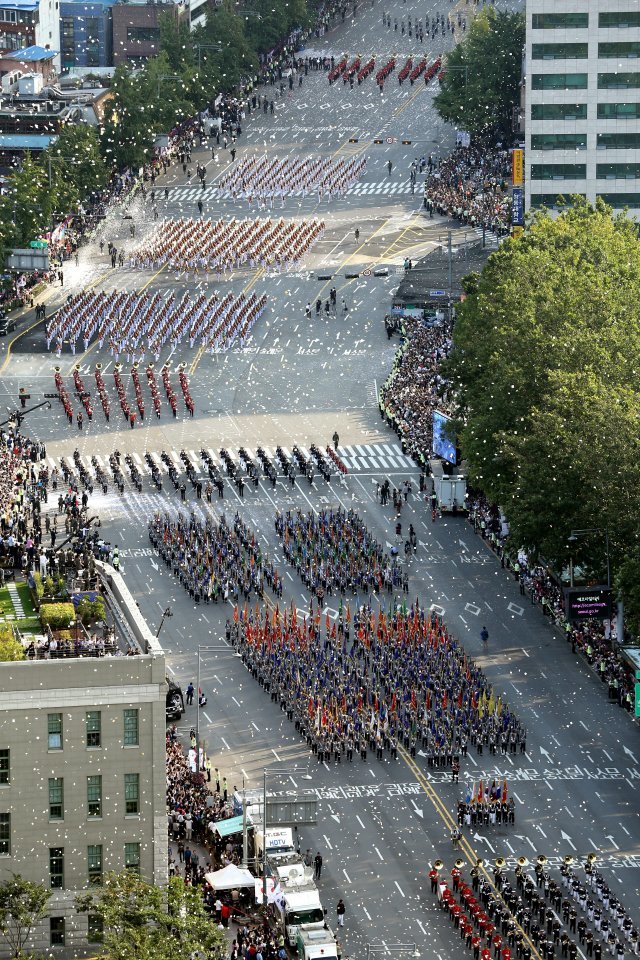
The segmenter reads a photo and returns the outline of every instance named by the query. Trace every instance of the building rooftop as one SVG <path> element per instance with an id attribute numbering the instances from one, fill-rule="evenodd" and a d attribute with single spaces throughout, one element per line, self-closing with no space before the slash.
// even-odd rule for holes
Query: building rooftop
<path id="1" fill-rule="evenodd" d="M 0 134 L 0 150 L 44 150 L 53 142 L 58 138 L 52 135 L 36 134 Z"/>
<path id="2" fill-rule="evenodd" d="M 33 63 L 53 60 L 57 54 L 57 52 L 38 45 L 33 45 L 18 51 L 14 51 L 3 55 L 5 59 L 10 59 L 25 63 Z M 20 3 L 15 4 L 0 3 L 3 9 L 28 9 L 30 8 Z M 35 7 L 38 7 L 36 2 Z"/>

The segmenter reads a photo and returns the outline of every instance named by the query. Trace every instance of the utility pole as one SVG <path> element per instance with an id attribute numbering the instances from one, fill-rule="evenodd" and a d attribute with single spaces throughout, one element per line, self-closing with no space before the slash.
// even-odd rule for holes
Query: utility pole
<path id="1" fill-rule="evenodd" d="M 448 232 L 448 296 L 449 308 L 449 321 L 451 324 L 452 318 L 452 313 L 453 309 L 452 304 L 452 291 L 453 285 L 452 272 L 452 232 L 450 229 Z"/>

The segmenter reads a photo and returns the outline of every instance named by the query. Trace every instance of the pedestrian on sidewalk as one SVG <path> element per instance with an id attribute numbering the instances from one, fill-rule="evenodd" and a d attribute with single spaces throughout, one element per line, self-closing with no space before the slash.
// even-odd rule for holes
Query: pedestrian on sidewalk
<path id="1" fill-rule="evenodd" d="M 337 914 L 337 920 L 338 926 L 344 927 L 344 917 L 346 910 L 346 908 L 343 900 L 341 898 L 338 902 L 336 910 Z"/>

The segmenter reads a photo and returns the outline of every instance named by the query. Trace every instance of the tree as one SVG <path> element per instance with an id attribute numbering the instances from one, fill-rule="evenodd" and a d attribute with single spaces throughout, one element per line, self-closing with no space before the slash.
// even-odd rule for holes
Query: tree
<path id="1" fill-rule="evenodd" d="M 3 239 L 7 246 L 26 247 L 49 228 L 53 202 L 53 192 L 49 186 L 47 174 L 40 164 L 36 163 L 28 151 L 19 169 L 14 172 L 9 182 L 9 189 L 0 199 L 0 221 L 4 224 Z"/>
<path id="2" fill-rule="evenodd" d="M 612 219 L 612 211 L 599 201 L 595 209 L 580 199 L 555 220 L 543 211 L 520 240 L 507 242 L 489 259 L 481 275 L 468 278 L 467 298 L 458 311 L 453 350 L 444 370 L 458 391 L 460 446 L 468 463 L 470 480 L 506 511 L 515 542 L 540 549 L 548 559 L 564 563 L 569 556 L 568 537 L 572 528 L 608 527 L 613 566 L 638 549 L 638 520 L 640 505 L 640 468 L 637 414 L 640 402 L 636 371 L 640 368 L 640 245 L 635 224 L 623 215 Z M 578 544 L 573 559 L 589 561 L 602 579 L 603 553 L 601 545 L 588 540 Z"/>
<path id="3" fill-rule="evenodd" d="M 188 16 L 177 16 L 170 12 L 164 12 L 159 16 L 160 38 L 160 49 L 166 56 L 171 72 L 176 73 L 193 68 L 195 59 Z"/>
<path id="4" fill-rule="evenodd" d="M 103 922 L 105 954 L 109 960 L 188 960 L 203 953 L 208 956 L 222 956 L 227 942 L 205 910 L 201 891 L 197 888 L 186 886 L 181 878 L 171 877 L 165 888 L 155 887 L 131 871 L 118 874 L 107 874 L 99 888 L 76 899 L 78 911 L 98 915 Z"/>
<path id="5" fill-rule="evenodd" d="M 473 19 L 466 36 L 446 57 L 441 89 L 433 101 L 442 119 L 476 136 L 511 141 L 513 108 L 519 101 L 519 89 L 522 67 L 522 51 L 525 39 L 525 14 L 497 10 L 492 6 L 484 9 Z"/>
<path id="6" fill-rule="evenodd" d="M 46 917 L 48 902 L 53 892 L 44 886 L 27 880 L 18 874 L 13 874 L 11 879 L 0 882 L 0 932 L 9 946 L 13 959 L 24 956 L 24 949 L 35 925 Z"/>
<path id="7" fill-rule="evenodd" d="M 82 122 L 66 123 L 62 128 L 56 141 L 43 152 L 42 163 L 47 172 L 51 169 L 51 181 L 57 185 L 54 194 L 56 208 L 67 211 L 74 206 L 74 202 L 61 202 L 60 190 L 72 188 L 77 197 L 76 202 L 84 200 L 93 192 L 102 188 L 108 181 L 109 173 L 100 152 L 100 141 L 95 128 Z"/>

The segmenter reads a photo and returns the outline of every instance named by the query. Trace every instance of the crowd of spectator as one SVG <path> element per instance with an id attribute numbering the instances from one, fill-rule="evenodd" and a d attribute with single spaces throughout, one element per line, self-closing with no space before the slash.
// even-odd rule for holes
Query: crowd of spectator
<path id="1" fill-rule="evenodd" d="M 630 712 L 634 710 L 634 680 L 632 670 L 617 651 L 616 620 L 590 620 L 572 623 L 565 618 L 563 595 L 559 583 L 546 566 L 529 556 L 522 548 L 515 550 L 509 538 L 509 530 L 505 518 L 480 495 L 475 495 L 468 500 L 468 517 L 476 532 L 483 537 L 500 558 L 503 566 L 511 571 L 515 579 L 519 582 L 521 594 L 530 598 L 531 603 L 539 605 L 543 613 L 565 631 L 567 640 L 572 646 L 572 651 L 582 655 L 607 687 L 609 698 Z"/>
<path id="2" fill-rule="evenodd" d="M 417 319 L 406 317 L 403 328 L 403 342 L 396 354 L 391 374 L 381 389 L 379 397 L 380 416 L 394 429 L 400 439 L 403 451 L 414 458 L 426 470 L 431 455 L 433 436 L 433 412 L 437 409 L 448 413 L 447 384 L 438 369 L 451 348 L 451 326 L 443 321 L 438 325 L 427 326 Z"/>
<path id="3" fill-rule="evenodd" d="M 508 234 L 510 211 L 509 180 L 509 152 L 501 149 L 492 150 L 470 147 L 457 147 L 449 157 L 430 166 L 425 185 L 425 204 L 428 210 L 453 219 L 471 227 L 485 227 L 500 236 Z"/>

